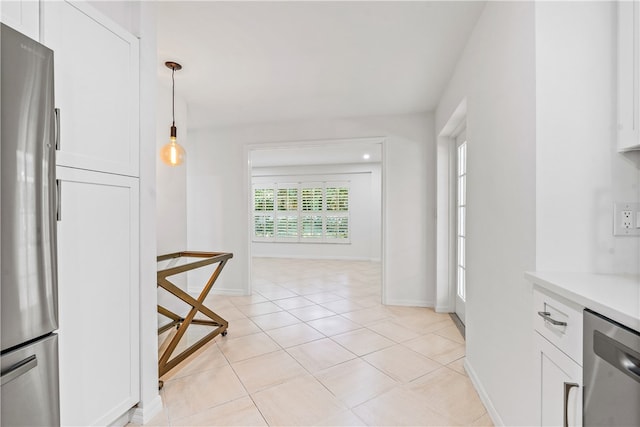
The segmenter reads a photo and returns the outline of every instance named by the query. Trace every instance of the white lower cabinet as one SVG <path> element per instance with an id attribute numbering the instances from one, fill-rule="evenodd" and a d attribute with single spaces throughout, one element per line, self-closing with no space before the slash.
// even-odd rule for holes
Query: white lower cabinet
<path id="1" fill-rule="evenodd" d="M 139 183 L 137 178 L 62 167 L 57 167 L 57 175 L 60 195 L 58 228 L 60 380 L 61 425 L 105 425 L 113 422 L 139 401 Z"/>
<path id="2" fill-rule="evenodd" d="M 582 426 L 582 367 L 537 333 L 535 347 L 538 372 L 540 405 L 540 426 Z"/>
<path id="3" fill-rule="evenodd" d="M 582 308 L 571 302 L 547 292 L 542 292 L 536 289 L 533 296 L 534 304 L 534 329 L 535 371 L 537 386 L 536 393 L 539 424 L 543 426 L 582 426 L 582 401 L 583 397 L 582 374 L 582 333 L 583 327 Z"/>

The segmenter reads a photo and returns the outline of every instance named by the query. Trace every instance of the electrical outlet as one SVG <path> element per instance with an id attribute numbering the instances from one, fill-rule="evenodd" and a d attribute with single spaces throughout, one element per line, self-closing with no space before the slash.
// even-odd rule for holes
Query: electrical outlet
<path id="1" fill-rule="evenodd" d="M 621 225 L 623 229 L 631 229 L 632 227 L 632 220 L 633 212 L 630 210 L 623 210 L 621 213 Z"/>
<path id="2" fill-rule="evenodd" d="M 614 203 L 614 236 L 640 236 L 640 203 L 622 202 Z"/>

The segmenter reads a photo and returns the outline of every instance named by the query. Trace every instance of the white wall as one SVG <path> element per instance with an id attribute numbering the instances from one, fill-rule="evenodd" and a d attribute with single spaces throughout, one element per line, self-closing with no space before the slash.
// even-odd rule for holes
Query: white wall
<path id="1" fill-rule="evenodd" d="M 488 2 L 473 32 L 436 112 L 436 133 L 440 132 L 456 109 L 466 97 L 467 109 L 468 175 L 466 346 L 466 363 L 496 423 L 508 425 L 533 425 L 535 420 L 533 402 L 532 354 L 531 286 L 523 279 L 523 272 L 535 268 L 535 74 L 534 5 L 530 2 Z"/>
<path id="2" fill-rule="evenodd" d="M 251 243 L 251 255 L 259 257 L 279 257 L 321 259 L 344 259 L 381 261 L 381 185 L 380 164 L 363 163 L 355 165 L 323 165 L 298 167 L 252 168 L 252 180 L 254 184 L 279 182 L 286 183 L 336 181 L 349 182 L 350 192 L 349 210 L 350 236 L 349 243 L 344 244 L 308 243 L 265 242 L 255 241 Z M 282 150 L 285 156 L 286 150 Z"/>
<path id="3" fill-rule="evenodd" d="M 156 256 L 171 253 L 189 250 L 187 239 L 187 198 L 186 194 L 187 176 L 186 164 L 175 166 L 169 166 L 162 162 L 159 155 L 161 147 L 169 142 L 172 119 L 171 96 L 171 70 L 168 67 L 157 85 L 156 120 L 156 131 L 155 150 L 153 154 L 156 170 L 156 234 L 157 238 L 156 247 Z M 176 96 L 175 103 L 175 119 L 177 130 L 177 142 L 185 148 L 188 162 L 190 154 L 187 138 L 187 105 L 181 97 Z M 186 315 L 190 307 L 163 289 L 158 287 L 158 304 L 180 315 Z M 169 278 L 174 284 L 183 290 L 187 290 L 188 274 L 180 274 Z M 157 314 L 158 324 L 168 323 L 167 317 Z M 156 270 L 168 266 L 168 261 L 156 265 Z M 179 88 L 179 70 L 176 74 L 176 88 Z M 172 58 L 157 58 L 163 62 Z"/>
<path id="4" fill-rule="evenodd" d="M 615 153 L 615 4 L 611 2 L 581 2 L 489 3 L 486 7 L 436 112 L 436 131 L 440 131 L 462 101 L 466 98 L 468 150 L 467 337 L 467 364 L 497 424 L 530 425 L 538 421 L 532 398 L 531 289 L 522 276 L 527 269 L 609 273 L 638 272 L 638 238 L 612 237 L 612 201 L 638 201 L 640 153 Z"/>
<path id="5" fill-rule="evenodd" d="M 435 157 L 433 117 L 426 114 L 358 118 L 244 126 L 235 128 L 192 130 L 189 135 L 191 155 L 187 165 L 188 181 L 187 185 L 188 241 L 192 250 L 221 250 L 233 252 L 234 256 L 219 279 L 214 291 L 243 294 L 249 291 L 249 196 L 248 145 L 265 142 L 323 140 L 386 136 L 383 180 L 386 196 L 383 214 L 384 235 L 386 247 L 384 272 L 387 289 L 386 303 L 431 306 L 435 301 Z"/>
<path id="6" fill-rule="evenodd" d="M 537 182 L 537 231 L 536 235 L 537 255 L 536 270 L 606 273 L 639 273 L 640 265 L 639 237 L 613 237 L 613 202 L 637 202 L 640 198 L 640 152 L 621 154 L 616 152 L 616 63 L 616 7 L 615 2 L 589 2 L 545 3 L 536 4 L 536 24 Z"/>
<path id="7" fill-rule="evenodd" d="M 159 153 L 162 146 L 169 143 L 170 129 L 172 121 L 171 96 L 171 70 L 167 68 L 164 80 L 159 82 L 157 89 L 156 151 L 154 157 L 156 161 L 157 203 L 156 217 L 157 221 L 157 251 L 158 255 L 187 250 L 187 196 L 185 191 L 187 183 L 187 168 L 185 164 L 178 166 L 168 166 L 161 161 Z M 177 142 L 185 148 L 188 163 L 193 155 L 189 150 L 188 137 L 187 109 L 186 104 L 180 97 L 176 96 L 175 110 L 177 133 Z M 176 86 L 179 87 L 179 70 L 176 74 Z"/>
<path id="8" fill-rule="evenodd" d="M 157 86 L 155 81 L 157 57 L 156 34 L 155 5 L 148 2 L 139 4 L 140 10 L 140 99 L 141 103 L 140 122 L 140 260 L 140 320 L 141 324 L 140 337 L 140 384 L 141 388 L 140 401 L 134 414 L 133 421 L 140 424 L 148 423 L 162 408 L 162 401 L 157 388 L 158 380 L 157 360 L 158 356 L 157 324 L 156 319 L 157 305 L 156 262 L 156 164 L 154 158 L 156 154 L 156 104 Z"/>

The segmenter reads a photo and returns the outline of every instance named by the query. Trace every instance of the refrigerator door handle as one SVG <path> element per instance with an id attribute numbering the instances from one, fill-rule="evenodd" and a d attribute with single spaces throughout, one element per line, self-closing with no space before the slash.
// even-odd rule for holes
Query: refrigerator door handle
<path id="1" fill-rule="evenodd" d="M 37 355 L 33 355 L 15 364 L 1 374 L 1 378 L 0 385 L 3 386 L 8 383 L 14 380 L 36 367 L 38 363 L 36 356 Z"/>
<path id="2" fill-rule="evenodd" d="M 55 150 L 60 150 L 60 111 L 59 107 L 54 109 L 55 121 Z"/>
<path id="3" fill-rule="evenodd" d="M 62 183 L 60 179 L 56 179 L 56 201 L 55 212 L 57 222 L 62 220 L 61 203 L 62 205 Z"/>

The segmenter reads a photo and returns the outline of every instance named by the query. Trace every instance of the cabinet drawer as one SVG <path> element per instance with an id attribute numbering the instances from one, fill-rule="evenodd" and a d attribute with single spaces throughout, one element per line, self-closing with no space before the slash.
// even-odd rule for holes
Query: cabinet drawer
<path id="1" fill-rule="evenodd" d="M 534 326 L 535 330 L 582 367 L 582 339 L 583 317 L 582 308 L 573 303 L 555 295 L 550 294 L 538 289 L 534 289 L 533 297 L 534 317 Z"/>

